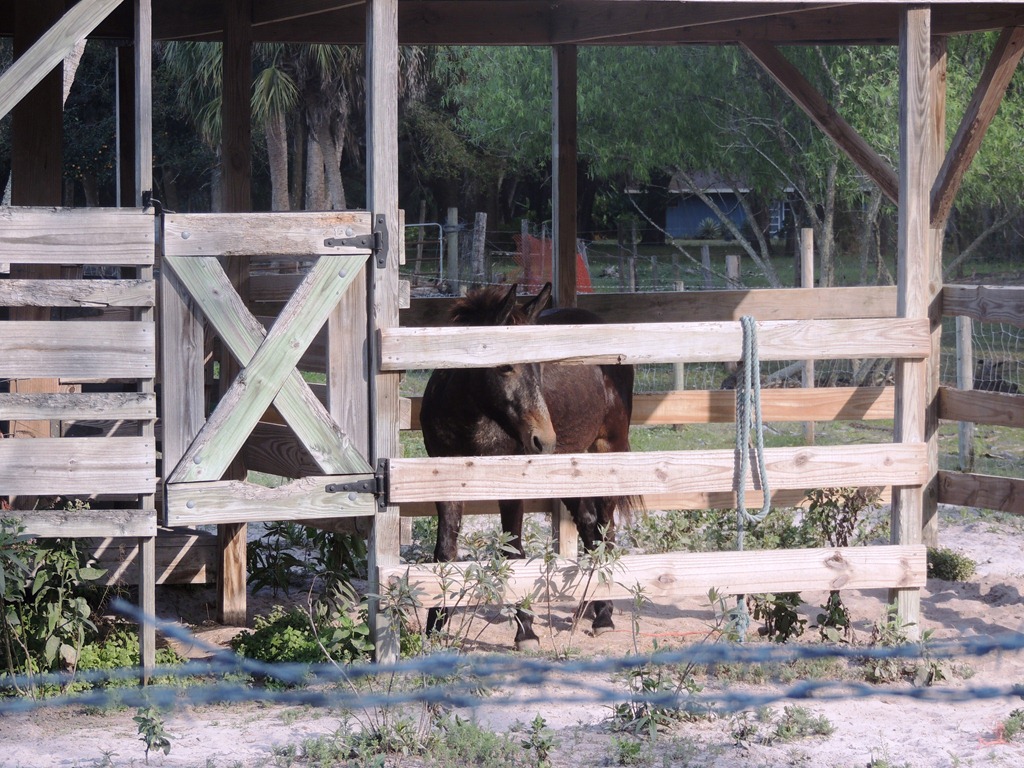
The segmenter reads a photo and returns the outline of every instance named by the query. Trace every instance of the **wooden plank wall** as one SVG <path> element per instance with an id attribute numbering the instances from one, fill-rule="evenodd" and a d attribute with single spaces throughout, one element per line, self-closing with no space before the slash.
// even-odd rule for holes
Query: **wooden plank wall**
<path id="1" fill-rule="evenodd" d="M 154 216 L 140 209 L 77 209 L 14 207 L 0 212 L 0 262 L 36 267 L 59 267 L 53 279 L 0 280 L 0 306 L 44 309 L 51 320 L 4 320 L 0 332 L 0 379 L 41 377 L 60 380 L 60 393 L 0 393 L 0 422 L 27 420 L 50 422 L 52 436 L 29 439 L 0 439 L 0 494 L 81 499 L 87 507 L 26 510 L 14 511 L 31 534 L 41 536 L 153 536 L 157 528 L 153 501 L 157 480 L 156 450 L 152 427 L 156 418 L 156 400 L 152 386 L 156 371 L 156 332 L 151 310 L 155 305 L 155 284 L 152 279 L 120 278 L 120 268 L 147 269 L 154 264 Z"/>

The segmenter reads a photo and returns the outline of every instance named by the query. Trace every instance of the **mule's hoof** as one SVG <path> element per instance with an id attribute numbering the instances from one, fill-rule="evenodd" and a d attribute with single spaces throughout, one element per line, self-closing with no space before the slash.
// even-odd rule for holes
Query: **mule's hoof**
<path id="1" fill-rule="evenodd" d="M 515 650 L 522 652 L 539 652 L 541 648 L 539 638 L 526 638 L 524 639 L 515 641 Z"/>

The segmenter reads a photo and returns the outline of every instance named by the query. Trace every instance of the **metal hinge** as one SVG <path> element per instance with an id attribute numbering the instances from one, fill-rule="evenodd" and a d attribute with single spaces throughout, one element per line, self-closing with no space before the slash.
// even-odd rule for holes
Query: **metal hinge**
<path id="1" fill-rule="evenodd" d="M 324 241 L 325 247 L 352 247 L 368 249 L 375 254 L 377 267 L 382 269 L 386 266 L 389 246 L 385 215 L 379 214 L 374 217 L 374 225 L 373 230 L 370 234 L 339 238 L 329 238 Z"/>
<path id="2" fill-rule="evenodd" d="M 388 459 L 380 459 L 375 473 L 371 476 L 359 475 L 359 479 L 349 482 L 328 484 L 325 488 L 326 493 L 350 493 L 371 494 L 375 496 L 379 507 L 383 508 L 388 505 Z"/>

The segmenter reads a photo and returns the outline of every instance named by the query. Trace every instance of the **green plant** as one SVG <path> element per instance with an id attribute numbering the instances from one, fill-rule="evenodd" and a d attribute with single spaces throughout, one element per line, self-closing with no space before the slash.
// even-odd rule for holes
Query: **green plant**
<path id="1" fill-rule="evenodd" d="M 555 735 L 547 726 L 546 720 L 538 713 L 528 726 L 519 726 L 513 729 L 522 731 L 523 736 L 519 743 L 528 753 L 532 754 L 534 759 L 533 764 L 540 768 L 551 768 L 550 755 L 556 743 Z"/>
<path id="2" fill-rule="evenodd" d="M 866 677 L 869 682 L 894 682 L 901 679 L 911 679 L 918 685 L 928 685 L 946 678 L 943 662 L 931 657 L 930 648 L 933 630 L 925 630 L 921 636 L 921 663 L 911 659 L 887 657 L 884 656 L 866 659 Z M 899 618 L 896 604 L 889 604 L 886 608 L 886 614 L 873 628 L 870 644 L 874 647 L 886 648 L 904 645 L 909 642 L 908 628 L 914 625 L 903 623 Z"/>
<path id="3" fill-rule="evenodd" d="M 629 738 L 620 738 L 613 736 L 611 740 L 612 748 L 614 755 L 613 761 L 615 765 L 628 766 L 640 765 L 643 760 L 643 743 L 635 739 Z"/>
<path id="4" fill-rule="evenodd" d="M 848 641 L 852 635 L 851 622 L 851 617 L 847 608 L 843 603 L 838 590 L 832 590 L 822 608 L 824 612 L 817 615 L 816 620 L 820 635 L 823 641 L 839 642 Z"/>
<path id="5" fill-rule="evenodd" d="M 927 553 L 927 561 L 928 575 L 933 578 L 949 581 L 966 581 L 972 577 L 976 570 L 976 564 L 974 560 L 967 556 L 947 548 L 928 548 Z"/>
<path id="6" fill-rule="evenodd" d="M 1009 741 L 1024 733 L 1024 709 L 1019 708 L 1012 711 L 1005 721 L 1002 722 L 1001 727 L 1002 735 L 1005 740 Z"/>
<path id="7" fill-rule="evenodd" d="M 755 620 L 764 621 L 764 625 L 758 633 L 780 644 L 802 635 L 807 621 L 799 616 L 797 609 L 801 603 L 800 593 L 790 593 L 751 595 L 746 598 Z"/>
<path id="8" fill-rule="evenodd" d="M 165 755 L 169 754 L 171 747 L 170 739 L 165 730 L 164 722 L 157 711 L 152 706 L 138 709 L 136 715 L 133 719 L 136 724 L 140 740 L 145 744 L 145 757 L 147 765 L 150 751 L 155 750 L 162 751 Z"/>
<path id="9" fill-rule="evenodd" d="M 707 217 L 699 222 L 696 234 L 696 239 L 701 240 L 718 240 L 722 239 L 724 230 L 721 222 L 711 217 Z"/>
<path id="10" fill-rule="evenodd" d="M 825 716 L 814 716 L 805 708 L 797 706 L 786 706 L 782 715 L 775 723 L 774 730 L 774 737 L 778 740 L 784 742 L 815 736 L 830 736 L 834 731 L 834 727 Z"/>
<path id="11" fill-rule="evenodd" d="M 22 537 L 23 527 L 10 519 L 0 522 L 0 618 L 2 622 L 0 641 L 4 669 L 14 689 L 20 693 L 35 692 L 31 682 L 26 687 L 13 681 L 19 673 L 30 678 L 35 673 L 63 668 L 74 671 L 81 648 L 96 629 L 91 617 L 92 609 L 86 595 L 91 582 L 102 576 L 106 571 L 86 565 L 74 540 L 33 540 Z"/>

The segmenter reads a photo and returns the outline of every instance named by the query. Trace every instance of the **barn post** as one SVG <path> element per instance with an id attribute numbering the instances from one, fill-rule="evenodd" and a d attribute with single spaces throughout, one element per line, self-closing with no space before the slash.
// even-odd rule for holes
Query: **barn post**
<path id="1" fill-rule="evenodd" d="M 370 343 L 375 346 L 378 331 L 398 325 L 398 257 L 399 241 L 398 180 L 398 17 L 397 0 L 368 0 L 366 16 L 367 182 L 367 204 L 375 219 L 383 215 L 388 241 L 392 245 L 384 266 L 368 266 Z M 369 363 L 374 369 L 370 377 L 371 465 L 399 455 L 400 408 L 399 403 L 399 373 L 381 373 L 377 350 L 372 348 Z M 392 505 L 379 506 L 374 519 L 368 548 L 370 593 L 381 593 L 380 569 L 398 564 L 400 539 L 399 507 Z M 399 628 L 391 625 L 375 600 L 369 610 L 377 661 L 394 662 L 399 656 Z"/>
<path id="2" fill-rule="evenodd" d="M 252 4 L 250 0 L 223 0 L 224 20 L 222 67 L 222 137 L 221 141 L 222 187 L 222 210 L 227 213 L 251 212 L 251 174 Z M 244 522 L 218 525 L 218 543 L 220 562 L 218 572 L 218 613 L 221 623 L 243 626 L 247 619 L 246 569 L 247 526 Z M 224 269 L 244 302 L 248 300 L 248 260 L 243 257 L 225 257 Z M 241 368 L 225 348 L 220 363 L 221 395 L 231 385 Z M 225 475 L 233 479 L 245 479 L 245 469 L 237 458 Z"/>
<path id="3" fill-rule="evenodd" d="M 119 206 L 127 203 L 142 208 L 152 191 L 152 13 L 151 0 L 133 0 L 134 41 L 131 60 L 118 51 L 118 65 L 124 64 L 131 76 L 123 91 L 119 88 L 119 119 L 130 103 L 134 132 L 119 131 L 119 146 L 131 160 L 131 169 L 120 169 L 125 173 L 131 173 L 129 190 L 119 183 Z M 156 616 L 155 590 L 156 584 L 156 539 L 151 536 L 139 538 L 138 585 L 140 610 L 144 616 Z M 156 665 L 156 630 L 154 624 L 148 623 L 139 627 L 140 657 L 143 683 L 147 682 Z M 156 498 L 154 493 L 140 498 L 140 506 L 154 512 Z M 153 322 L 155 312 L 153 308 L 136 309 L 138 319 Z M 153 421 L 142 422 L 140 435 L 152 436 L 154 432 Z M 152 379 L 138 385 L 140 392 L 155 393 L 155 385 Z M 140 270 L 139 278 L 152 280 L 155 274 L 151 265 Z M 120 101 L 121 94 L 134 96 L 131 100 Z M 127 129 L 130 125 L 125 119 L 121 124 Z"/>
<path id="4" fill-rule="evenodd" d="M 553 243 L 553 263 L 552 267 L 554 302 L 557 307 L 576 307 L 576 299 L 577 179 L 577 97 L 578 53 L 575 45 L 558 45 L 553 48 L 552 68 L 553 108 L 552 171 L 553 217 L 552 235 Z"/>
<path id="5" fill-rule="evenodd" d="M 933 68 L 930 32 L 930 10 L 924 6 L 910 6 L 902 11 L 900 26 L 900 116 L 898 255 L 898 316 L 905 318 L 931 318 L 935 328 L 941 284 L 934 283 L 932 263 L 934 239 L 930 230 L 930 193 L 936 170 L 934 144 L 937 140 L 935 113 L 937 99 L 932 78 L 938 74 Z M 935 394 L 929 391 L 934 349 L 929 357 L 919 361 L 901 360 L 897 362 L 895 431 L 894 440 L 901 443 L 927 443 L 935 438 Z M 922 487 L 894 487 L 892 510 L 892 540 L 894 544 L 919 545 L 923 543 L 923 525 L 926 506 L 933 509 L 937 470 L 933 463 L 933 452 L 928 450 L 928 479 Z M 920 635 L 920 590 L 916 589 L 893 589 L 891 596 L 897 607 L 899 619 L 908 626 L 912 640 Z"/>

